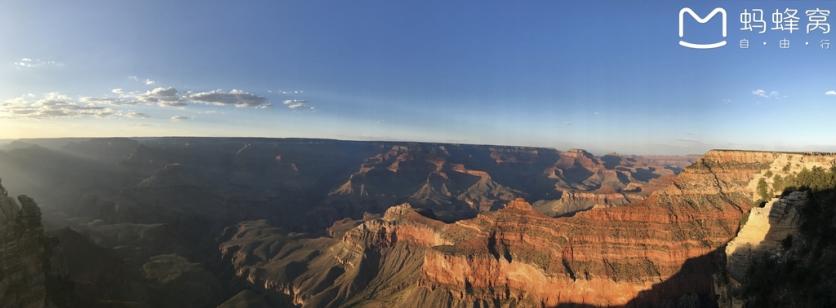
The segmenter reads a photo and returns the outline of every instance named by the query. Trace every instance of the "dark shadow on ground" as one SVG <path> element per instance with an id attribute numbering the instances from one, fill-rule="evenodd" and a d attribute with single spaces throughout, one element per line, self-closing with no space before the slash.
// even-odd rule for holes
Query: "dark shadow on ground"
<path id="1" fill-rule="evenodd" d="M 720 272 L 724 265 L 724 252 L 721 247 L 707 254 L 687 260 L 678 272 L 663 282 L 653 285 L 651 289 L 640 292 L 638 296 L 628 303 L 627 307 L 718 307 L 713 288 L 714 280 L 714 275 Z"/>

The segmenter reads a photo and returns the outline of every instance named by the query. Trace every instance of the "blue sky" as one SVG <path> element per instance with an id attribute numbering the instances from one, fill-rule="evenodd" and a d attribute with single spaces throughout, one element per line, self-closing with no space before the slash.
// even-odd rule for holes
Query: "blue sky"
<path id="1" fill-rule="evenodd" d="M 406 140 L 586 148 L 598 152 L 680 154 L 702 152 L 710 148 L 733 148 L 795 150 L 836 150 L 836 95 L 825 95 L 836 88 L 836 49 L 820 49 L 819 42 L 836 34 L 805 33 L 805 10 L 817 8 L 836 10 L 833 2 L 795 1 L 673 2 L 667 1 L 215 1 L 1 1 L 0 14 L 0 138 L 79 136 L 232 136 L 311 137 L 368 140 Z M 717 6 L 729 11 L 728 46 L 707 51 L 679 47 L 677 12 L 686 5 L 703 15 Z M 761 8 L 769 14 L 776 9 L 798 8 L 801 30 L 792 34 L 775 30 L 760 35 L 740 30 L 739 13 L 744 9 Z M 714 21 L 704 25 L 687 23 L 688 39 L 711 39 L 718 26 Z M 752 47 L 744 50 L 737 45 L 741 38 L 751 39 Z M 776 48 L 783 37 L 793 42 L 790 49 Z"/>

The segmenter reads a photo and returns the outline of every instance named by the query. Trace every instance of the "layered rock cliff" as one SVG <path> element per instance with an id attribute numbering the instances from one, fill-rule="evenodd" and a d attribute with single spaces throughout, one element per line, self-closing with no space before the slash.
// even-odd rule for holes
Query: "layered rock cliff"
<path id="1" fill-rule="evenodd" d="M 718 288 L 721 295 L 719 303 L 723 307 L 742 307 L 747 303 L 740 291 L 749 281 L 749 275 L 753 268 L 753 263 L 760 258 L 782 255 L 794 236 L 798 236 L 800 224 L 800 210 L 808 201 L 808 193 L 800 191 L 794 191 L 785 197 L 772 199 L 762 208 L 756 207 L 752 209 L 737 236 L 726 245 L 725 250 L 726 261 L 724 274 L 722 278 L 718 277 L 718 282 L 722 281 Z"/>
<path id="2" fill-rule="evenodd" d="M 836 305 L 836 282 L 832 278 L 836 273 L 836 241 L 833 236 L 836 228 L 836 155 L 821 153 L 777 153 L 771 164 L 754 178 L 749 187 L 755 190 L 752 198 L 767 199 L 760 207 L 753 207 L 741 229 L 725 248 L 725 271 L 716 276 L 718 303 L 721 307 L 757 307 L 761 306 L 826 307 Z"/>
<path id="3" fill-rule="evenodd" d="M 616 207 L 598 207 L 567 217 L 555 218 L 543 214 L 521 199 L 512 200 L 501 210 L 479 214 L 475 218 L 446 223 L 425 217 L 408 204 L 389 208 L 383 217 L 366 219 L 352 228 L 342 228 L 327 238 L 287 234 L 263 221 L 243 223 L 227 231 L 221 249 L 239 277 L 262 289 L 287 294 L 296 304 L 309 307 L 366 305 L 373 306 L 506 306 L 520 304 L 528 306 L 553 306 L 566 303 L 600 305 L 710 305 L 714 302 L 713 275 L 723 267 L 723 246 L 737 234 L 741 220 L 753 205 L 752 183 L 783 154 L 777 153 L 738 151 L 711 151 L 662 188 L 651 193 L 645 198 Z"/>

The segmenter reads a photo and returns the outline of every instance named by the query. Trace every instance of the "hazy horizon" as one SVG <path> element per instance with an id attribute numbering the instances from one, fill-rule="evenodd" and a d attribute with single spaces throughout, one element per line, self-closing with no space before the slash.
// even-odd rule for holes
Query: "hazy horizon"
<path id="1" fill-rule="evenodd" d="M 752 151 L 799 153 L 806 153 L 810 152 L 829 153 L 836 152 L 835 148 L 822 148 L 810 147 L 806 149 L 783 148 L 775 149 L 748 148 L 742 147 L 735 148 L 731 147 L 721 147 L 709 148 L 702 152 L 686 153 L 688 152 L 675 153 L 653 152 L 644 153 L 628 152 L 624 152 L 613 150 L 569 146 L 565 147 L 560 147 L 544 145 L 497 144 L 487 143 L 475 143 L 448 141 L 433 141 L 390 139 L 354 139 L 332 138 L 302 137 L 280 137 L 258 136 L 206 136 L 184 135 L 170 135 L 168 136 L 103 136 L 91 137 L 87 136 L 67 137 L 44 137 L 22 138 L 0 138 L 0 145 L 4 145 L 15 141 L 38 140 L 57 140 L 66 139 L 70 140 L 122 138 L 131 139 L 161 139 L 170 138 L 175 139 L 180 138 L 235 139 L 262 139 L 289 140 L 293 139 L 308 140 L 341 141 L 339 142 L 372 142 L 405 143 L 448 144 L 467 145 L 486 146 L 519 147 L 553 149 L 560 151 L 565 151 L 577 149 L 584 150 L 598 156 L 609 154 L 648 156 L 700 156 L 711 150 L 729 150 Z"/>

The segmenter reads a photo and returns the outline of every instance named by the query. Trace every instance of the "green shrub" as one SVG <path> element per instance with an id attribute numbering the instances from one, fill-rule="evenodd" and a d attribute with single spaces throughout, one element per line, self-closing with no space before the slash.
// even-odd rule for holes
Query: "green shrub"
<path id="1" fill-rule="evenodd" d="M 757 188 L 757 192 L 761 199 L 764 200 L 769 200 L 770 195 L 768 189 L 769 189 L 767 184 L 764 178 L 761 178 L 758 183 Z"/>
<path id="2" fill-rule="evenodd" d="M 784 192 L 783 191 L 785 187 L 784 179 L 780 174 L 776 174 L 773 179 L 772 189 L 774 193 L 782 192 Z"/>

